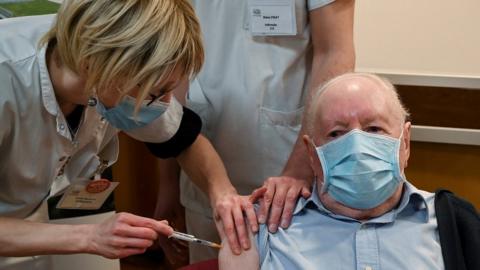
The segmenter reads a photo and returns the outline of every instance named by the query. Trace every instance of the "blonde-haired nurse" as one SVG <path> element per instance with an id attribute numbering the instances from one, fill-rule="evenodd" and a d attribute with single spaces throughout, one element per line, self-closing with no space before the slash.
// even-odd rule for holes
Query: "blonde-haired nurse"
<path id="1" fill-rule="evenodd" d="M 222 163 L 207 140 L 199 134 L 201 123 L 199 117 L 175 100 L 171 92 L 200 70 L 204 58 L 198 22 L 188 0 L 147 1 L 143 0 L 77 0 L 64 2 L 56 15 L 16 18 L 0 20 L 0 251 L 0 270 L 11 257 L 57 254 L 88 253 L 110 258 L 119 258 L 144 252 L 158 236 L 172 234 L 172 228 L 165 222 L 124 213 L 119 213 L 98 224 L 74 225 L 47 224 L 48 216 L 45 212 L 45 201 L 50 197 L 60 193 L 80 179 L 90 179 L 116 161 L 118 153 L 117 133 L 122 130 L 134 138 L 147 142 L 151 151 L 159 157 L 175 157 L 198 185 L 204 188 L 228 180 Z M 38 265 L 32 264 L 26 269 L 41 269 Z"/>

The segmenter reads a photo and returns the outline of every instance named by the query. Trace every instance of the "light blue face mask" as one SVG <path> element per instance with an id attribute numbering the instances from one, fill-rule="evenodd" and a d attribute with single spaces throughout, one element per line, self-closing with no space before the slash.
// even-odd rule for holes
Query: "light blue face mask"
<path id="1" fill-rule="evenodd" d="M 400 170 L 399 159 L 400 139 L 393 138 L 386 136 L 364 132 L 360 130 L 355 129 L 335 140 L 316 148 L 318 156 L 321 162 L 324 176 L 324 183 L 322 188 L 322 192 L 326 192 L 337 201 L 349 207 L 359 209 L 371 209 L 381 204 L 393 195 L 399 184 L 403 182 L 404 178 Z"/>
<path id="2" fill-rule="evenodd" d="M 147 125 L 163 114 L 167 110 L 169 103 L 166 103 L 157 101 L 147 106 L 146 104 L 142 104 L 137 114 L 134 114 L 136 100 L 129 96 L 125 96 L 119 104 L 112 108 L 108 109 L 98 100 L 96 106 L 97 112 L 101 115 L 113 126 L 119 129 L 127 131 Z"/>

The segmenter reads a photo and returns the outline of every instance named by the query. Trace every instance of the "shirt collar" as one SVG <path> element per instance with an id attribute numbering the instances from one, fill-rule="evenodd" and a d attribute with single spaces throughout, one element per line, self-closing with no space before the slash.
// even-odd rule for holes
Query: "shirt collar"
<path id="1" fill-rule="evenodd" d="M 43 102 L 44 106 L 49 113 L 56 116 L 59 111 L 59 107 L 57 102 L 48 70 L 46 60 L 46 53 L 47 45 L 43 45 L 40 49 L 38 53 L 39 68 L 40 74 L 40 79 L 41 87 Z"/>
<path id="2" fill-rule="evenodd" d="M 68 124 L 65 117 L 61 111 L 55 95 L 54 89 L 51 80 L 48 70 L 46 55 L 47 47 L 49 45 L 43 45 L 40 49 L 37 56 L 39 63 L 40 82 L 41 88 L 42 98 L 43 104 L 45 108 L 51 115 L 55 116 L 56 120 L 56 128 L 58 133 L 69 140 L 73 139 L 71 134 L 69 131 Z"/>
<path id="3" fill-rule="evenodd" d="M 368 221 L 370 223 L 386 223 L 393 222 L 398 215 L 407 209 L 413 209 L 413 211 L 424 211 L 425 222 L 428 222 L 429 214 L 432 210 L 428 208 L 427 199 L 427 193 L 418 189 L 407 181 L 405 181 L 403 193 L 399 205 L 395 208 L 379 217 L 374 218 Z M 293 215 L 299 214 L 303 209 L 313 207 L 319 211 L 326 215 L 332 216 L 333 218 L 340 219 L 355 220 L 351 218 L 336 214 L 324 207 L 320 200 L 316 186 L 316 182 L 314 179 L 314 184 L 312 190 L 312 195 L 306 199 L 302 197 L 299 199 L 294 210 Z"/>
<path id="4" fill-rule="evenodd" d="M 306 198 L 301 197 L 298 201 L 294 210 L 293 215 L 297 214 L 309 205 L 311 205 L 316 208 L 328 211 L 328 210 L 323 207 L 323 205 L 320 200 L 317 190 L 316 180 L 315 179 L 313 180 L 314 184 L 312 188 L 312 192 L 310 197 L 305 199 Z"/>
<path id="5" fill-rule="evenodd" d="M 397 215 L 405 211 L 409 208 L 411 208 L 415 211 L 424 211 L 425 215 L 425 222 L 427 222 L 432 209 L 429 209 L 429 206 L 427 202 L 428 195 L 429 193 L 418 189 L 413 185 L 407 181 L 404 182 L 404 188 L 402 198 L 397 208 L 391 210 Z"/>

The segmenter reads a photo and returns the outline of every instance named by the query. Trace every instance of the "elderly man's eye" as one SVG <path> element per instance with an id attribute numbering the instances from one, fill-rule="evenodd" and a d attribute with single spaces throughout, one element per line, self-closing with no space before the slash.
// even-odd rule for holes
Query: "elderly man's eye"
<path id="1" fill-rule="evenodd" d="M 377 126 L 372 126 L 368 127 L 365 131 L 371 133 L 379 133 L 383 132 L 383 129 Z"/>
<path id="2" fill-rule="evenodd" d="M 342 135 L 341 131 L 335 130 L 336 131 L 332 131 L 328 133 L 328 137 L 331 138 L 336 138 Z"/>

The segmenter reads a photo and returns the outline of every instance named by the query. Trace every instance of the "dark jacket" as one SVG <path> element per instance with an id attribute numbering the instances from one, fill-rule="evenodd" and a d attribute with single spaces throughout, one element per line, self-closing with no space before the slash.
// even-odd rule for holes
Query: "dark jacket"
<path id="1" fill-rule="evenodd" d="M 438 190 L 435 195 L 435 208 L 444 263 L 446 270 L 480 270 L 480 216 L 472 205 L 468 202 L 456 196 L 452 193 L 446 190 Z"/>

